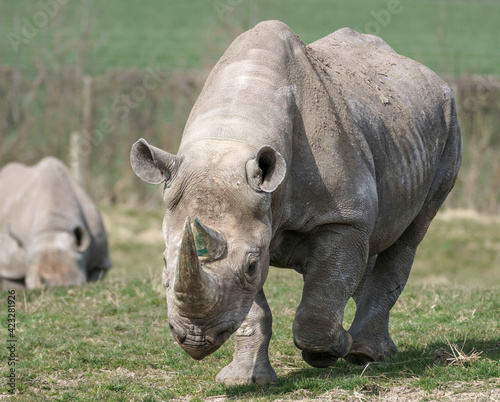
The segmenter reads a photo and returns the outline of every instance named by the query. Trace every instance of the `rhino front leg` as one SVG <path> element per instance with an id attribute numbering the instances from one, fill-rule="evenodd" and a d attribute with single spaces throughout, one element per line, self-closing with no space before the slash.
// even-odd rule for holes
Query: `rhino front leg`
<path id="1" fill-rule="evenodd" d="M 327 367 L 335 363 L 338 358 L 346 356 L 350 351 L 352 344 L 351 336 L 342 326 L 344 310 L 347 302 L 357 288 L 367 264 L 368 248 L 368 240 L 362 231 L 347 225 L 331 225 L 315 233 L 315 240 L 310 246 L 307 263 L 304 274 L 304 286 L 302 299 L 297 311 L 293 325 L 294 341 L 297 347 L 302 350 L 302 356 L 307 363 L 316 367 Z"/>
<path id="2" fill-rule="evenodd" d="M 255 383 L 261 385 L 272 383 L 276 381 L 276 374 L 270 363 L 268 355 L 268 348 L 272 333 L 272 315 L 263 290 L 260 290 L 256 297 L 251 309 L 240 327 L 235 334 L 235 351 L 233 357 L 233 361 L 227 366 L 223 368 L 216 378 L 217 382 L 222 382 L 228 385 L 241 385 Z"/>

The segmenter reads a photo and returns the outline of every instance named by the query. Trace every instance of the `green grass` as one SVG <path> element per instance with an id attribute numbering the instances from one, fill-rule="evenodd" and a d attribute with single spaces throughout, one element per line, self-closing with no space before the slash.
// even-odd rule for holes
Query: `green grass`
<path id="1" fill-rule="evenodd" d="M 480 217 L 470 212 L 451 211 L 440 215 L 432 224 L 426 236 L 417 251 L 417 255 L 409 281 L 419 284 L 432 283 L 436 284 L 469 286 L 480 286 L 485 285 L 500 288 L 500 233 L 499 228 L 500 222 L 497 217 L 487 216 Z"/>
<path id="2" fill-rule="evenodd" d="M 400 352 L 385 361 L 364 367 L 354 366 L 342 360 L 328 369 L 315 369 L 306 364 L 293 344 L 291 330 L 295 309 L 300 301 L 302 282 L 300 275 L 288 270 L 272 269 L 265 287 L 274 318 L 270 357 L 278 376 L 278 383 L 266 387 L 250 386 L 227 387 L 215 382 L 217 372 L 232 360 L 233 340 L 201 362 L 194 361 L 176 344 L 167 324 L 167 308 L 161 283 L 161 210 L 139 210 L 107 207 L 103 209 L 110 236 L 115 266 L 106 281 L 78 288 L 17 292 L 17 354 L 19 358 L 16 367 L 18 400 L 37 400 L 48 398 L 59 400 L 168 400 L 179 396 L 195 400 L 221 395 L 256 400 L 324 398 L 352 399 L 355 392 L 368 400 L 404 392 L 407 399 L 423 399 L 441 392 L 471 392 L 478 397 L 500 392 L 500 346 L 498 342 L 500 301 L 498 290 L 500 276 L 498 268 L 500 239 L 500 221 L 444 215 L 435 220 L 418 254 L 414 272 L 408 286 L 392 310 L 390 330 Z M 453 366 L 434 364 L 435 352 L 442 350 L 451 352 L 450 345 L 456 345 L 469 355 L 474 351 L 481 352 L 479 360 Z M 354 315 L 354 305 L 350 302 L 346 309 L 344 326 L 348 326 Z M 2 354 L 2 377 L 6 376 L 6 356 Z M 2 329 L 6 327 L 6 312 L 1 312 Z M 465 267 L 462 273 L 455 273 L 452 267 Z M 0 392 L 6 394 L 3 383 Z M 475 260 L 472 255 L 482 256 Z"/>
<path id="3" fill-rule="evenodd" d="M 305 390 L 310 398 L 336 388 L 348 391 L 358 390 L 371 384 L 386 388 L 401 384 L 430 391 L 447 384 L 462 381 L 485 381 L 500 377 L 498 335 L 498 317 L 494 314 L 500 307 L 496 290 L 469 290 L 457 288 L 426 288 L 418 286 L 407 289 L 392 313 L 391 331 L 401 352 L 382 363 L 372 364 L 368 368 L 353 366 L 343 361 L 328 369 L 314 369 L 305 364 L 291 341 L 292 305 L 288 296 L 297 298 L 300 282 L 288 277 L 289 272 L 275 271 L 269 281 L 293 283 L 293 292 L 283 294 L 279 285 L 268 286 L 268 297 L 275 313 L 274 332 L 270 350 L 272 362 L 278 374 L 278 382 L 268 387 L 247 386 L 227 387 L 214 382 L 215 373 L 231 361 L 232 341 L 202 362 L 192 361 L 175 343 L 166 323 L 166 304 L 150 280 L 113 280 L 76 289 L 71 295 L 64 289 L 39 292 L 28 292 L 18 305 L 18 391 L 24 400 L 35 400 L 41 396 L 67 400 L 119 399 L 152 400 L 187 395 L 198 398 L 219 395 L 272 398 L 289 396 Z M 459 345 L 466 353 L 474 349 L 483 352 L 478 362 L 461 367 L 439 366 L 432 363 L 436 350 L 448 348 L 448 341 Z M 350 304 L 345 318 L 353 317 L 353 309 Z"/>
<path id="4" fill-rule="evenodd" d="M 69 0 L 56 16 L 50 18 L 39 28 L 35 27 L 35 34 L 15 51 L 9 40 L 9 33 L 21 34 L 26 19 L 32 22 L 37 12 L 43 11 L 38 2 L 23 0 L 16 1 L 0 0 L 0 49 L 3 63 L 33 72 L 35 59 L 44 60 L 49 65 L 77 63 L 79 51 L 84 53 L 84 70 L 92 74 L 101 73 L 110 69 L 143 67 L 160 64 L 164 70 L 190 68 L 213 64 L 237 34 L 266 19 L 278 19 L 284 21 L 308 43 L 347 25 L 362 32 L 378 34 L 399 52 L 420 61 L 439 73 L 467 73 L 500 74 L 500 53 L 497 44 L 499 38 L 498 19 L 500 4 L 495 1 L 403 0 L 388 13 L 388 0 L 314 0 L 305 2 L 300 0 L 277 0 L 272 2 L 261 0 L 170 1 L 152 0 L 146 3 L 136 0 L 109 0 L 105 2 L 89 0 L 87 7 L 85 2 Z M 86 14 L 89 18 L 89 31 L 85 32 L 81 21 Z M 83 37 L 85 42 L 82 48 L 78 43 Z"/>
<path id="5" fill-rule="evenodd" d="M 103 206 L 102 211 L 106 226 L 108 230 L 109 244 L 111 249 L 114 267 L 109 274 L 111 278 L 126 280 L 141 277 L 150 279 L 154 276 L 161 275 L 163 264 L 162 254 L 165 247 L 161 230 L 161 225 L 164 211 L 160 208 L 141 211 L 136 208 L 118 208 L 111 206 Z"/>

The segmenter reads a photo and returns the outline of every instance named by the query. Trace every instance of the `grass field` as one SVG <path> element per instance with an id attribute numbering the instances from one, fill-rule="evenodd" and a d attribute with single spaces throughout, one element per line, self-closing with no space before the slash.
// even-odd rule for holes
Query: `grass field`
<path id="1" fill-rule="evenodd" d="M 397 51 L 421 62 L 439 73 L 458 74 L 463 73 L 500 74 L 500 51 L 497 46 L 499 37 L 498 20 L 500 5 L 499 1 L 433 0 L 314 0 L 305 2 L 300 0 L 217 0 L 169 1 L 151 0 L 146 3 L 138 0 L 109 0 L 105 2 L 94 0 L 65 0 L 52 16 L 42 5 L 56 0 L 38 2 L 25 0 L 16 1 L 0 0 L 0 47 L 1 63 L 19 68 L 24 71 L 32 71 L 37 57 L 52 66 L 59 64 L 78 64 L 82 57 L 84 70 L 91 74 L 102 73 L 110 69 L 129 68 L 141 68 L 158 64 L 166 71 L 212 65 L 237 34 L 266 19 L 278 19 L 287 23 L 307 44 L 342 27 L 348 26 L 362 32 L 380 35 Z"/>
<path id="2" fill-rule="evenodd" d="M 273 269 L 264 288 L 274 315 L 273 334 L 270 350 L 271 362 L 278 373 L 278 382 L 268 387 L 247 386 L 229 387 L 215 383 L 215 376 L 221 368 L 230 362 L 233 348 L 232 340 L 202 362 L 195 362 L 175 343 L 167 324 L 167 308 L 160 279 L 162 262 L 161 210 L 140 210 L 104 207 L 103 211 L 110 235 L 114 269 L 105 281 L 79 288 L 17 292 L 16 318 L 17 322 L 17 400 L 130 400 L 220 400 L 224 398 L 263 400 L 339 399 L 372 400 L 402 397 L 406 400 L 478 400 L 500 399 L 499 289 L 500 283 L 500 220 L 454 213 L 441 214 L 432 225 L 421 247 L 408 285 L 392 311 L 390 330 L 400 352 L 384 362 L 362 367 L 351 365 L 342 360 L 329 369 L 314 369 L 303 362 L 292 341 L 291 326 L 301 293 L 301 277 L 292 271 Z M 355 311 L 351 302 L 346 309 L 344 325 L 348 327 Z M 1 359 L 2 377 L 7 378 L 6 354 Z M 452 358 L 454 365 L 438 364 L 443 356 Z M 6 307 L 1 313 L 2 328 L 6 328 Z M 8 395 L 3 383 L 0 395 Z"/>

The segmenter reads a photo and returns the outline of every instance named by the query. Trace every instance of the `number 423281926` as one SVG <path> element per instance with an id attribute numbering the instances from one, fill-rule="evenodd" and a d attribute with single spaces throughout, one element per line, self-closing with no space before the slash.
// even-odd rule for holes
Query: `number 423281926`
<path id="1" fill-rule="evenodd" d="M 15 311 L 15 290 L 9 290 L 8 301 L 8 329 L 10 339 L 15 337 L 16 322 Z"/>

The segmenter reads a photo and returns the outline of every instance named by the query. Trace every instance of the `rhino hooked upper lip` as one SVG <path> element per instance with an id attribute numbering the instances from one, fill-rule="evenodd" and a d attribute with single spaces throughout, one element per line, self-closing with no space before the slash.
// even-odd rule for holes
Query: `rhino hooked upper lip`
<path id="1" fill-rule="evenodd" d="M 207 328 L 202 331 L 198 326 L 190 324 L 185 326 L 174 323 L 171 319 L 169 326 L 176 340 L 179 344 L 189 355 L 197 360 L 200 360 L 209 355 L 219 348 L 232 334 L 235 330 L 235 322 L 223 323 L 211 328 Z"/>

